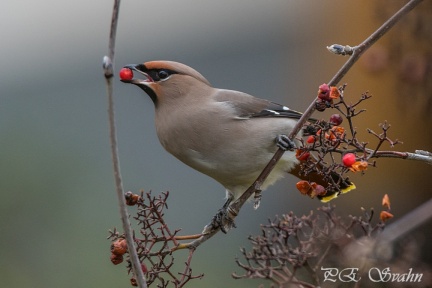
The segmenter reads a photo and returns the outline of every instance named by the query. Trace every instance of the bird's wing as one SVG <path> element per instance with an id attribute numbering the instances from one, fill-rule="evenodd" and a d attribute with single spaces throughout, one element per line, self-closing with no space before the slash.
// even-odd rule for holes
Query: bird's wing
<path id="1" fill-rule="evenodd" d="M 254 97 L 248 94 L 236 91 L 226 90 L 220 90 L 215 96 L 216 101 L 229 103 L 235 110 L 238 118 L 247 119 L 247 118 L 270 117 L 281 117 L 295 119 L 300 119 L 302 113 L 291 109 L 286 106 L 282 105 L 266 100 Z"/>

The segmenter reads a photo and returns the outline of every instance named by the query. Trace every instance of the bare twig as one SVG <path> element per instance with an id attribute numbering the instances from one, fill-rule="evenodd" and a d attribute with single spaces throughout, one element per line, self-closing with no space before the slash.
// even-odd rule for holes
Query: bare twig
<path id="1" fill-rule="evenodd" d="M 171 283 L 177 288 L 184 287 L 189 281 L 202 278 L 204 274 L 193 275 L 191 265 L 193 255 L 196 249 L 189 249 L 189 255 L 185 262 L 185 266 L 181 272 L 176 273 L 175 270 L 173 252 L 186 247 L 178 241 L 196 239 L 202 235 L 177 236 L 180 229 L 172 230 L 164 220 L 165 211 L 168 207 L 167 204 L 168 192 L 163 192 L 157 196 L 152 196 L 150 192 L 144 193 L 142 190 L 140 195 L 129 192 L 125 193 L 128 195 L 127 204 L 131 206 L 136 206 L 138 210 L 136 216 L 132 218 L 137 221 L 140 228 L 133 236 L 140 262 L 141 270 L 146 274 L 146 282 L 148 286 L 155 285 L 158 287 L 167 287 Z M 124 241 L 124 234 L 119 234 L 115 229 L 113 233 L 111 230 L 108 238 L 113 241 L 111 252 L 111 262 L 116 265 L 121 263 L 123 259 L 123 255 L 126 251 L 114 248 L 121 246 L 118 242 Z M 132 269 L 131 258 L 128 257 L 127 262 L 128 274 Z M 130 281 L 134 287 L 137 283 L 135 276 L 133 276 Z"/>
<path id="2" fill-rule="evenodd" d="M 401 267 L 425 267 L 423 271 L 429 271 L 430 267 L 415 257 L 404 257 L 404 253 L 413 253 L 413 250 L 407 250 L 400 248 L 389 256 L 389 247 L 393 246 L 393 242 L 432 217 L 432 200 L 428 201 L 393 224 L 387 226 L 387 219 L 382 216 L 384 212 L 389 213 L 390 209 L 390 201 L 387 195 L 382 200 L 383 209 L 379 215 L 380 221 L 373 220 L 376 214 L 373 209 L 362 209 L 362 214 L 358 216 L 348 216 L 349 221 L 344 217 L 338 216 L 334 206 L 327 205 L 318 208 L 318 214 L 311 211 L 309 215 L 297 216 L 292 212 L 277 216 L 266 225 L 261 225 L 261 233 L 257 236 L 249 236 L 251 247 L 250 252 L 243 248 L 239 249 L 245 261 L 236 260 L 237 265 L 243 270 L 242 274 L 232 273 L 234 279 L 256 279 L 269 280 L 273 282 L 269 287 L 321 287 L 329 279 L 320 272 L 320 267 L 337 267 L 329 269 L 345 269 L 348 263 L 355 263 L 353 267 L 360 267 L 357 275 L 359 280 L 369 273 L 367 267 L 390 267 L 395 270 Z M 430 279 L 422 281 L 423 286 L 430 286 Z M 351 287 L 364 287 L 360 283 Z"/>
<path id="3" fill-rule="evenodd" d="M 111 149 L 115 183 L 123 229 L 126 237 L 128 249 L 132 264 L 135 277 L 137 280 L 137 284 L 142 288 L 146 288 L 147 285 L 135 247 L 134 243 L 133 236 L 125 201 L 119 162 L 117 142 L 115 122 L 113 96 L 113 68 L 114 64 L 115 42 L 117 26 L 120 4 L 120 0 L 114 0 L 113 14 L 112 15 L 109 42 L 109 55 L 103 57 L 103 64 L 104 74 L 106 81 L 108 104 L 108 113 Z"/>

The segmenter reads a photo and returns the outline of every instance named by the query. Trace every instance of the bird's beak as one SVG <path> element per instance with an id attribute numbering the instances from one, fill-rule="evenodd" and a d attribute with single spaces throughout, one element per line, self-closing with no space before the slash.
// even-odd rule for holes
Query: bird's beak
<path id="1" fill-rule="evenodd" d="M 139 69 L 144 67 L 141 65 L 131 64 L 123 67 L 124 68 L 129 69 L 133 72 L 136 72 L 140 74 L 145 77 L 139 78 L 132 77 L 134 76 L 134 75 L 129 79 L 121 79 L 122 82 L 127 83 L 133 84 L 137 86 L 147 93 L 155 104 L 156 106 L 157 100 L 157 96 L 155 91 L 153 90 L 157 87 L 153 87 L 156 85 L 152 85 L 150 84 L 155 84 L 155 82 L 149 74 Z"/>
<path id="2" fill-rule="evenodd" d="M 138 86 L 145 85 L 146 87 L 149 83 L 153 83 L 154 81 L 150 76 L 150 75 L 142 71 L 138 68 L 141 65 L 132 64 L 130 64 L 125 66 L 122 68 L 127 68 L 144 76 L 144 78 L 143 79 L 137 78 L 133 78 L 128 80 L 124 79 L 121 79 L 122 82 L 127 83 L 134 84 Z"/>

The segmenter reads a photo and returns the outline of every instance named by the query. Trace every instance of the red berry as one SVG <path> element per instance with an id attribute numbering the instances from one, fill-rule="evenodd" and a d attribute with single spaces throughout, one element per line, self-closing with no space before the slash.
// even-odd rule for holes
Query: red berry
<path id="1" fill-rule="evenodd" d="M 308 137 L 306 141 L 307 143 L 311 144 L 315 142 L 315 137 L 311 135 L 311 136 Z"/>
<path id="2" fill-rule="evenodd" d="M 301 161 L 305 161 L 310 157 L 310 153 L 306 151 L 298 150 L 297 149 L 296 158 Z"/>
<path id="3" fill-rule="evenodd" d="M 329 122 L 332 124 L 336 125 L 336 126 L 340 125 L 343 121 L 343 119 L 341 115 L 339 114 L 333 114 L 330 118 Z"/>
<path id="4" fill-rule="evenodd" d="M 133 76 L 133 71 L 131 69 L 127 68 L 122 68 L 119 73 L 120 79 L 123 80 L 132 80 Z"/>
<path id="5" fill-rule="evenodd" d="M 343 156 L 342 161 L 344 165 L 344 166 L 349 167 L 351 167 L 356 161 L 356 157 L 354 153 L 348 153 Z"/>
<path id="6" fill-rule="evenodd" d="M 319 99 L 325 100 L 327 101 L 331 100 L 330 97 L 330 87 L 326 84 L 325 83 L 319 86 L 318 95 L 317 95 Z"/>
<path id="7" fill-rule="evenodd" d="M 147 273 L 148 271 L 147 266 L 143 263 L 141 263 L 141 268 L 143 272 L 143 273 Z"/>

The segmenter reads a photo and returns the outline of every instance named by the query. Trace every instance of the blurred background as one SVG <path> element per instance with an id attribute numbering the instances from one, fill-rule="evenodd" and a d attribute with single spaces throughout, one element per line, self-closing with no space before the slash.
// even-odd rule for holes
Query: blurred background
<path id="1" fill-rule="evenodd" d="M 115 192 L 108 138 L 106 89 L 101 64 L 107 49 L 113 1 L 21 1 L 4 2 L 0 14 L 0 144 L 0 287 L 130 287 L 124 266 L 113 266 L 109 259 L 108 228 L 121 227 Z M 213 1 L 122 1 L 116 47 L 115 72 L 127 64 L 156 60 L 172 60 L 185 63 L 199 71 L 216 87 L 238 90 L 287 105 L 302 112 L 315 96 L 318 85 L 328 81 L 348 58 L 331 55 L 324 47 L 334 43 L 356 45 L 368 36 L 390 15 L 399 9 L 404 1 L 396 1 L 384 6 L 371 1 L 349 2 L 340 0 L 322 1 Z M 360 139 L 376 143 L 366 132 L 367 127 L 379 132 L 379 124 L 386 120 L 391 123 L 390 136 L 405 143 L 394 148 L 401 151 L 432 150 L 431 47 L 430 2 L 425 1 L 403 22 L 381 40 L 342 80 L 349 83 L 344 96 L 353 103 L 367 90 L 374 96 L 362 106 L 368 111 L 356 119 Z M 182 228 L 182 234 L 199 233 L 223 203 L 225 192 L 215 181 L 185 166 L 163 150 L 157 139 L 153 123 L 154 111 L 152 101 L 137 88 L 120 82 L 115 74 L 115 101 L 119 148 L 125 189 L 137 192 L 141 189 L 155 193 L 170 190 L 166 220 L 172 228 Z M 246 205 L 237 219 L 238 228 L 210 239 L 195 254 L 192 267 L 195 273 L 205 273 L 204 279 L 191 282 L 189 287 L 257 287 L 259 282 L 251 280 L 233 280 L 231 272 L 242 272 L 234 262 L 242 247 L 249 247 L 247 236 L 259 234 L 259 224 L 290 210 L 302 216 L 322 204 L 303 196 L 295 189 L 296 178 L 288 177 L 264 192 L 261 208 L 254 212 L 252 205 Z M 342 215 L 360 215 L 360 207 L 380 209 L 382 196 L 389 193 L 395 221 L 430 198 L 432 189 L 431 166 L 418 162 L 390 159 L 378 159 L 378 168 L 370 168 L 364 176 L 352 175 L 358 189 L 333 202 Z M 410 234 L 428 262 L 431 258 L 430 230 L 432 226 L 429 221 Z M 334 110 L 314 116 L 326 119 Z M 180 253 L 177 261 L 184 262 Z"/>

